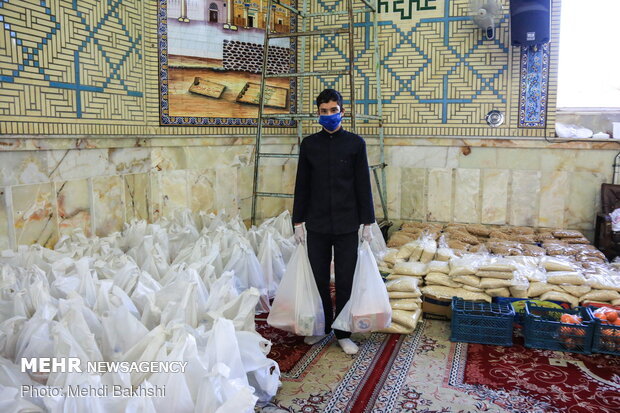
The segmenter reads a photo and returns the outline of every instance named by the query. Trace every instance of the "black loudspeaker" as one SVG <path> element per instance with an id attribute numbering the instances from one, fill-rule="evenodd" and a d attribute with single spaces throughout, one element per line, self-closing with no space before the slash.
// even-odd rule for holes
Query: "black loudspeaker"
<path id="1" fill-rule="evenodd" d="M 527 46 L 546 43 L 550 41 L 550 0 L 510 0 L 511 26 L 511 39 L 512 45 L 519 46 Z"/>

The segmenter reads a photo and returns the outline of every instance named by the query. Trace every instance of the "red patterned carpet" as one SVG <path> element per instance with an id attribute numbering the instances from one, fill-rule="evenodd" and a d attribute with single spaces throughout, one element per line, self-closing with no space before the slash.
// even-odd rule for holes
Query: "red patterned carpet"
<path id="1" fill-rule="evenodd" d="M 283 385 L 271 405 L 265 408 L 263 412 L 302 412 L 307 413 L 330 412 L 390 412 L 572 412 L 620 412 L 620 358 L 602 355 L 583 356 L 577 354 L 528 349 L 522 346 L 518 337 L 513 347 L 488 346 L 476 344 L 454 343 L 449 342 L 449 323 L 424 319 L 413 334 L 407 336 L 379 334 L 353 336 L 360 346 L 360 352 L 355 356 L 347 356 L 336 346 L 333 336 L 313 346 L 304 345 L 302 338 L 270 328 L 264 321 L 257 320 L 257 330 L 274 343 L 270 356 L 280 363 Z"/>
<path id="2" fill-rule="evenodd" d="M 585 355 L 528 349 L 519 344 L 507 348 L 474 344 L 468 344 L 463 382 L 472 385 L 480 385 L 492 390 L 518 394 L 520 399 L 530 398 L 539 402 L 541 407 L 545 406 L 545 411 L 578 412 L 620 412 L 620 358 L 607 355 Z M 513 405 L 512 401 L 496 400 L 497 404 L 507 408 L 520 410 L 529 406 Z"/>

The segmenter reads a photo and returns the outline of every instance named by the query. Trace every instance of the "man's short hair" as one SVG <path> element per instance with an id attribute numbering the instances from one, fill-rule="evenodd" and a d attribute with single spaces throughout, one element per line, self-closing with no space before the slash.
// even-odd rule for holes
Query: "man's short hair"
<path id="1" fill-rule="evenodd" d="M 342 111 L 343 105 L 343 99 L 341 93 L 334 89 L 325 89 L 317 96 L 316 101 L 317 109 L 322 103 L 327 103 L 332 101 L 336 101 Z"/>

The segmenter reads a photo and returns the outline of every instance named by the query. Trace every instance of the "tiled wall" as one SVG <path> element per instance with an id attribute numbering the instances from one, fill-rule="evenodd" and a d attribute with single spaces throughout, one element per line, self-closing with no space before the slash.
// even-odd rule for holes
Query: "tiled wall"
<path id="1" fill-rule="evenodd" d="M 0 33 L 0 219 L 0 248 L 35 242 L 50 245 L 72 228 L 81 228 L 88 234 L 103 235 L 122 228 L 122 223 L 133 218 L 155 219 L 170 215 L 175 208 L 239 211 L 244 219 L 250 218 L 254 129 L 243 128 L 161 127 L 159 121 L 157 27 L 157 3 L 135 0 L 92 2 L 61 0 L 18 2 L 0 0 L 0 10 L 4 31 Z M 567 227 L 592 230 L 600 183 L 610 181 L 612 160 L 619 149 L 613 144 L 546 143 L 542 138 L 552 136 L 554 112 L 548 111 L 546 128 L 519 128 L 522 50 L 509 46 L 507 18 L 501 20 L 497 41 L 486 41 L 465 17 L 467 0 L 426 0 L 407 3 L 410 10 L 397 11 L 399 1 L 382 0 L 381 37 L 384 59 L 382 67 L 385 104 L 389 218 Z M 357 44 L 360 69 L 357 85 L 361 112 L 373 113 L 376 101 L 368 71 L 371 66 L 367 43 L 373 31 L 359 18 Z M 297 165 L 289 161 L 272 159 L 263 165 L 261 191 L 292 192 Z M 311 44 L 312 69 L 337 69 L 339 44 L 329 37 Z M 505 111 L 508 118 L 504 127 L 492 130 L 483 123 L 483 115 L 494 107 Z M 291 206 L 288 200 L 272 199 L 259 203 L 260 216 L 272 216 Z M 549 53 L 549 107 L 555 107 L 556 44 Z M 272 139 L 269 151 L 295 151 L 293 138 Z M 314 84 L 307 89 L 311 95 L 324 86 L 342 87 L 344 79 L 334 79 L 332 83 Z M 371 160 L 378 160 L 376 142 L 368 139 Z M 327 10 L 341 3 L 317 1 L 316 6 Z M 554 23 L 558 21 L 559 1 L 554 0 Z M 328 59 L 330 67 L 323 67 L 317 56 Z M 367 127 L 365 137 L 375 131 Z"/>
<path id="2" fill-rule="evenodd" d="M 242 135 L 255 133 L 251 127 L 191 127 L 160 126 L 160 114 L 165 108 L 158 97 L 167 82 L 160 68 L 160 60 L 159 39 L 167 34 L 158 25 L 158 15 L 166 16 L 167 1 L 111 0 L 101 2 L 64 0 L 16 1 L 0 0 L 1 27 L 0 38 L 0 134 L 99 135 Z M 380 0 L 379 39 L 381 47 L 381 71 L 386 134 L 390 136 L 429 137 L 436 136 L 541 137 L 553 135 L 554 110 L 546 110 L 555 106 L 557 40 L 547 49 L 527 53 L 510 45 L 508 0 L 502 0 L 504 10 L 499 18 L 495 40 L 488 40 L 470 19 L 469 0 L 422 0 L 418 1 Z M 355 84 L 359 113 L 376 114 L 377 96 L 374 85 L 375 65 L 371 43 L 374 34 L 369 13 L 357 13 L 355 19 Z M 348 44 L 347 35 L 329 35 L 309 42 L 306 55 L 309 71 L 345 69 Z M 336 87 L 349 99 L 348 77 L 340 75 L 301 85 L 305 111 L 311 109 L 312 97 L 324 87 Z M 327 17 L 310 19 L 310 28 L 341 28 L 344 22 L 333 13 Z M 311 2 L 312 11 L 332 12 L 346 9 L 344 0 L 328 1 Z M 507 120 L 503 126 L 494 129 L 487 126 L 483 118 L 492 108 L 504 112 Z M 558 39 L 560 0 L 554 0 L 552 39 Z M 363 134 L 374 134 L 375 127 L 360 128 Z M 535 85 L 523 83 L 523 79 L 536 79 Z"/>

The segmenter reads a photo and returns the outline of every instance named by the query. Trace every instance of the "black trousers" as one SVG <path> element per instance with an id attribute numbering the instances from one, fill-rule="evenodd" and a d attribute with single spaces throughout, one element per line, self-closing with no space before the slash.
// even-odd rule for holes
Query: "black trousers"
<path id="1" fill-rule="evenodd" d="M 335 276 L 336 308 L 336 318 L 350 298 L 355 267 L 357 262 L 357 252 L 359 244 L 358 231 L 344 234 L 326 234 L 307 231 L 307 249 L 311 266 L 322 301 L 325 315 L 325 334 L 329 333 L 334 319 L 333 309 L 329 286 L 330 282 L 330 268 L 333 246 L 334 252 Z M 334 332 L 337 339 L 349 338 L 352 333 L 335 329 Z"/>

